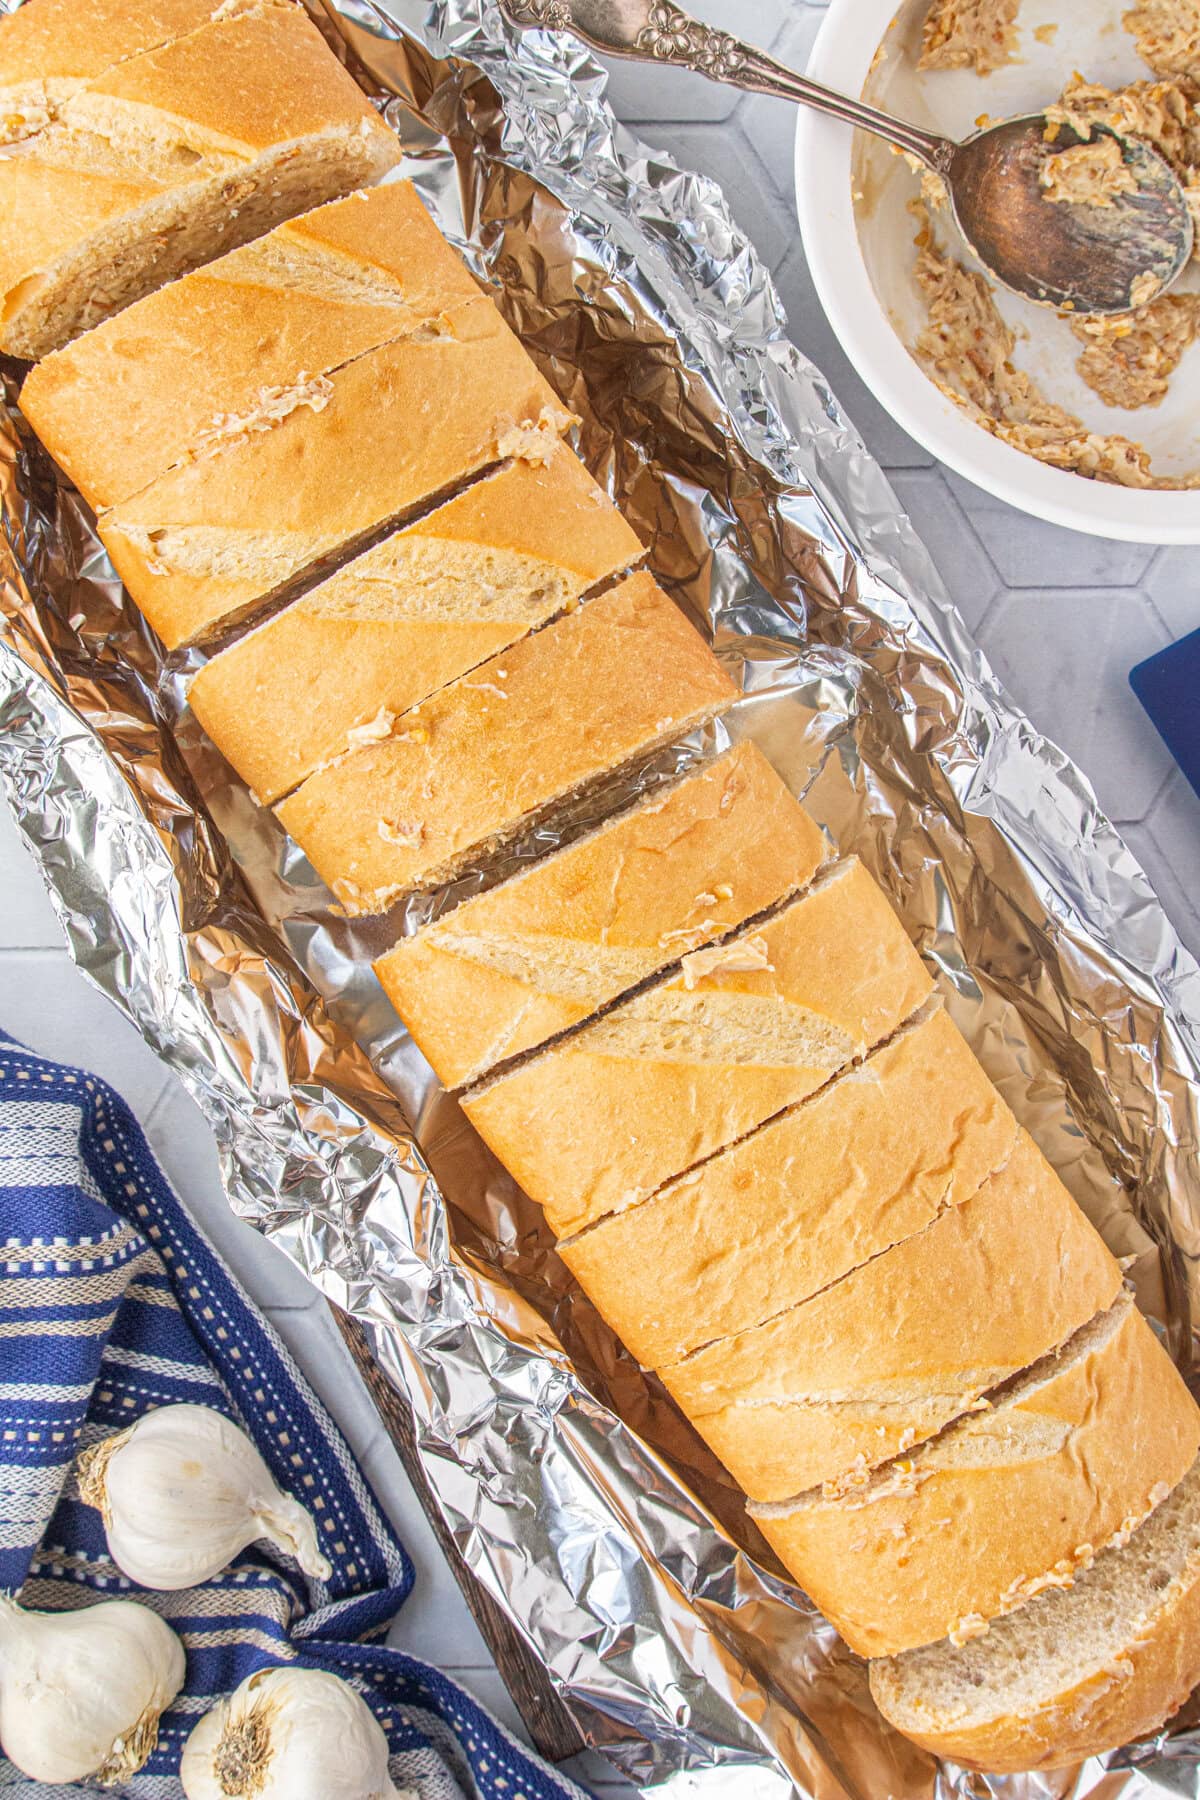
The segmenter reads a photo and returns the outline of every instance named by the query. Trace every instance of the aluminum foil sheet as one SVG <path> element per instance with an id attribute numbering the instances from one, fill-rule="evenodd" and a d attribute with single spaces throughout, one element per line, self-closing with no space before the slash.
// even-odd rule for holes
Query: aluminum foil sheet
<path id="1" fill-rule="evenodd" d="M 82 506 L 23 430 L 10 369 L 0 435 L 0 775 L 49 883 L 75 958 L 185 1080 L 216 1130 L 230 1201 L 366 1328 L 378 1361 L 412 1404 L 423 1469 L 466 1560 L 537 1652 L 590 1740 L 653 1792 L 711 1800 L 1055 1798 L 1200 1794 L 1200 1740 L 1187 1728 L 1063 1776 L 988 1780 L 933 1762 L 880 1723 L 861 1666 L 772 1561 L 727 1479 L 654 1383 L 633 1365 L 567 1278 L 539 1215 L 485 1152 L 405 1037 L 368 967 L 377 926 L 341 919 L 309 868 L 201 738 L 182 703 L 185 668 L 168 668 L 113 577 Z M 834 839 L 870 865 L 939 975 L 950 1009 L 1012 1105 L 1121 1256 L 1181 1364 L 1189 1367 L 1200 1238 L 1200 977 L 1079 772 L 1016 712 L 967 638 L 921 545 L 820 375 L 791 344 L 770 280 L 710 182 L 671 167 L 613 122 L 601 73 L 579 46 L 542 33 L 518 38 L 484 0 L 441 0 L 419 25 L 353 0 L 324 23 L 411 152 L 403 166 L 581 420 L 579 448 L 649 544 L 654 572 L 707 629 L 745 691 L 726 728 L 753 735 Z M 659 757 L 634 786 L 657 780 L 709 745 L 696 740 Z M 393 931 L 454 900 L 452 892 L 388 921 Z M 516 861 L 559 841 L 546 827 L 511 853 Z"/>

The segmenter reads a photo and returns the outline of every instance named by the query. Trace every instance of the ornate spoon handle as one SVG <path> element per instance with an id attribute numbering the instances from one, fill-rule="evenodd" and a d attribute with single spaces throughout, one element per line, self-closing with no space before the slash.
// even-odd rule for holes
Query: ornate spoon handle
<path id="1" fill-rule="evenodd" d="M 754 47 L 687 14 L 670 0 L 499 0 L 507 17 L 519 27 L 570 31 L 606 55 L 681 66 L 718 82 L 799 102 L 874 133 L 940 171 L 946 167 L 955 147 L 951 142 L 809 80 Z"/>

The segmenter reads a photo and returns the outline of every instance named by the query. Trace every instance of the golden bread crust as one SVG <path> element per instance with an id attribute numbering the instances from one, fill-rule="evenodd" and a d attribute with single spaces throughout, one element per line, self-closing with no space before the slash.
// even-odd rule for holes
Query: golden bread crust
<path id="1" fill-rule="evenodd" d="M 267 429 L 284 406 L 321 403 L 317 378 L 390 340 L 433 325 L 449 308 L 478 298 L 478 290 L 458 255 L 439 233 L 409 182 L 397 182 L 331 202 L 149 295 L 38 364 L 24 381 L 21 408 L 54 458 L 97 511 L 119 503 L 189 456 L 211 456 L 233 439 L 239 420 L 246 431 Z"/>
<path id="2" fill-rule="evenodd" d="M 755 1515 L 768 1541 L 853 1649 L 869 1657 L 890 1656 L 944 1638 L 962 1638 L 1022 1604 L 1044 1585 L 1068 1582 L 1107 1545 L 1133 1529 L 1182 1479 L 1200 1447 L 1200 1415 L 1172 1363 L 1136 1307 L 1129 1305 L 1114 1333 L 1079 1357 L 1069 1358 L 1023 1398 L 959 1422 L 919 1451 L 879 1472 L 892 1480 L 836 1501 L 814 1496 L 793 1511 Z"/>
<path id="3" fill-rule="evenodd" d="M 746 742 L 513 881 L 462 904 L 448 917 L 398 944 L 374 965 L 384 988 L 445 1086 L 477 1081 L 493 1064 L 545 1042 L 685 953 L 706 945 L 812 878 L 827 852 L 824 838 L 759 751 Z"/>
<path id="4" fill-rule="evenodd" d="M 962 1205 L 947 1207 L 925 1230 L 882 1253 L 815 1297 L 753 1329 L 711 1345 L 661 1373 L 674 1398 L 754 1501 L 779 1501 L 815 1486 L 844 1481 L 918 1445 L 1063 1342 L 1118 1299 L 1122 1273 L 1100 1237 L 1024 1132 L 1008 1162 Z M 692 1298 L 699 1331 L 707 1315 L 703 1285 Z"/>
<path id="5" fill-rule="evenodd" d="M 504 651 L 396 721 L 387 739 L 365 745 L 310 778 L 275 810 L 349 913 L 381 911 L 403 892 L 445 881 L 487 844 L 501 841 L 538 813 L 628 759 L 644 753 L 728 707 L 738 692 L 695 629 L 647 574 L 636 574 L 582 608 Z"/>
<path id="6" fill-rule="evenodd" d="M 641 543 L 565 444 L 558 444 L 544 467 L 514 461 L 359 557 L 208 662 L 191 683 L 188 697 L 199 721 L 263 803 L 274 803 L 361 737 L 385 737 L 394 719 L 549 619 L 589 587 L 641 558 Z"/>
<path id="7" fill-rule="evenodd" d="M 721 946 L 694 954 L 679 973 L 633 997 L 600 1019 L 469 1096 L 463 1104 L 470 1119 L 563 1236 L 578 1232 L 608 1213 L 643 1200 L 665 1182 L 822 1086 L 838 1070 L 895 1030 L 929 996 L 930 979 L 886 901 L 865 871 L 855 865 L 816 885 L 786 908 Z M 676 1285 L 664 1264 L 669 1240 L 659 1240 L 647 1264 L 665 1301 Z M 874 936 L 865 938 L 842 921 L 857 908 L 870 914 Z M 636 1302 L 623 1320 L 635 1337 Z M 678 1286 L 685 1309 L 693 1303 L 693 1289 Z"/>
<path id="8" fill-rule="evenodd" d="M 328 377 L 330 392 L 319 412 L 302 406 L 273 429 L 232 444 L 219 455 L 180 465 L 98 519 L 98 530 L 129 592 L 169 649 L 210 634 L 217 625 L 231 623 L 322 557 L 508 455 L 510 441 L 529 439 L 531 457 L 543 461 L 569 418 L 489 300 L 482 296 L 452 314 L 452 330 L 432 340 L 402 339 L 365 354 Z"/>
<path id="9" fill-rule="evenodd" d="M 661 1367 L 702 1342 L 730 1334 L 805 1300 L 894 1243 L 924 1229 L 944 1208 L 964 1202 L 1010 1156 L 1016 1142 L 1016 1121 L 945 1014 L 938 1010 L 871 1056 L 863 1071 L 844 1077 L 642 1203 L 613 1213 L 560 1247 L 564 1258 L 599 1309 L 644 1363 Z M 917 966 L 900 995 L 900 1006 L 925 997 Z M 703 1332 L 696 1337 L 697 1295 L 703 1295 Z"/>

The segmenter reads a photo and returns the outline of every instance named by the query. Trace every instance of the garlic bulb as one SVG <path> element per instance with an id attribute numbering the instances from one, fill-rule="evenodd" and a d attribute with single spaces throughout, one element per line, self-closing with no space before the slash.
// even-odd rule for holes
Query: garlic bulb
<path id="1" fill-rule="evenodd" d="M 14 1766 L 37 1782 L 68 1783 L 92 1776 L 107 1786 L 122 1783 L 139 1769 L 155 1747 L 160 1716 L 181 1688 L 185 1671 L 184 1649 L 172 1629 L 149 1608 L 127 1600 L 106 1601 L 71 1612 L 51 1614 L 24 1610 L 13 1598 L 0 1595 L 0 1748 Z"/>
<path id="2" fill-rule="evenodd" d="M 101 1511 L 112 1558 L 128 1577 L 153 1590 L 178 1590 L 203 1583 L 221 1572 L 240 1550 L 262 1538 L 294 1557 L 307 1574 L 327 1579 L 332 1568 L 320 1552 L 313 1518 L 297 1501 L 280 1491 L 250 1439 L 226 1417 L 205 1406 L 181 1404 L 164 1406 L 142 1416 L 131 1428 L 94 1446 L 79 1460 L 79 1497 Z"/>
<path id="3" fill-rule="evenodd" d="M 254 1673 L 197 1724 L 184 1747 L 180 1775 L 187 1800 L 370 1800 L 405 1800 L 405 1794 L 389 1781 L 388 1746 L 384 1732 L 361 1697 L 347 1683 L 329 1672 L 278 1666 Z"/>

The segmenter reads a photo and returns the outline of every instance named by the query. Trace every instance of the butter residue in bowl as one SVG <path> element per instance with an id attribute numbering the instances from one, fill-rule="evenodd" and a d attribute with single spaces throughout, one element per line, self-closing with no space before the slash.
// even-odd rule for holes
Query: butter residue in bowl
<path id="1" fill-rule="evenodd" d="M 993 435 L 1042 463 L 1131 488 L 1200 489 L 1200 470 L 1169 478 L 1155 474 L 1145 445 L 1120 433 L 1098 431 L 1044 394 L 1035 379 L 1015 365 L 1017 335 L 1001 314 L 986 276 L 969 269 L 939 242 L 934 223 L 937 198 L 928 181 L 909 207 L 918 219 L 916 282 L 929 318 L 911 348 L 939 389 Z M 1137 187 L 1116 139 L 1106 136 L 1055 151 L 1056 127 L 1066 125 L 1085 141 L 1095 125 L 1141 138 L 1157 149 L 1177 174 L 1200 225 L 1200 83 L 1188 71 L 1200 53 L 1200 0 L 1147 0 L 1124 18 L 1146 60 L 1157 58 L 1158 77 L 1113 90 L 1075 75 L 1048 111 L 1047 156 L 1041 180 L 1048 202 L 1104 206 Z M 1160 405 L 1183 355 L 1200 333 L 1200 293 L 1158 295 L 1152 274 L 1134 311 L 1114 318 L 1062 317 L 1082 349 L 1075 364 L 1079 377 L 1106 405 L 1128 411 Z M 1007 31 L 1018 9 L 1006 0 L 983 1 L 969 12 L 977 31 Z M 932 25 L 948 25 L 955 7 L 936 3 L 925 17 L 926 45 Z M 920 67 L 966 66 L 966 57 L 955 64 L 930 64 L 925 53 Z"/>
<path id="2" fill-rule="evenodd" d="M 1158 75 L 1185 75 L 1200 67 L 1200 0 L 1144 0 L 1124 15 L 1124 27 L 1135 37 L 1137 53 Z"/>
<path id="3" fill-rule="evenodd" d="M 970 271 L 939 245 L 923 204 L 917 200 L 912 206 L 924 223 L 918 237 L 917 282 L 928 309 L 929 321 L 917 338 L 915 353 L 940 390 L 998 439 L 1048 465 L 1131 488 L 1200 486 L 1200 475 L 1168 480 L 1154 478 L 1145 447 L 1121 435 L 1092 432 L 1082 420 L 1047 398 L 1030 375 L 1014 366 L 1015 334 L 998 311 L 990 286 L 982 275 Z"/>
<path id="4" fill-rule="evenodd" d="M 1066 85 L 1059 100 L 1045 110 L 1049 124 L 1064 123 L 1084 137 L 1095 123 L 1105 125 L 1115 131 L 1143 139 L 1163 156 L 1181 183 L 1194 214 L 1200 219 L 1200 82 L 1186 74 L 1174 79 L 1139 80 L 1115 91 L 1077 75 Z"/>
<path id="5" fill-rule="evenodd" d="M 918 66 L 923 69 L 955 69 L 972 67 L 977 75 L 983 76 L 1016 59 L 1018 42 L 1016 23 L 1020 0 L 934 0 L 924 20 L 922 55 Z"/>
<path id="6" fill-rule="evenodd" d="M 1171 374 L 1200 331 L 1200 293 L 1162 295 L 1128 315 L 1074 319 L 1070 325 L 1075 336 L 1084 347 L 1076 365 L 1079 374 L 1106 405 L 1128 410 L 1158 406 L 1166 395 Z"/>

